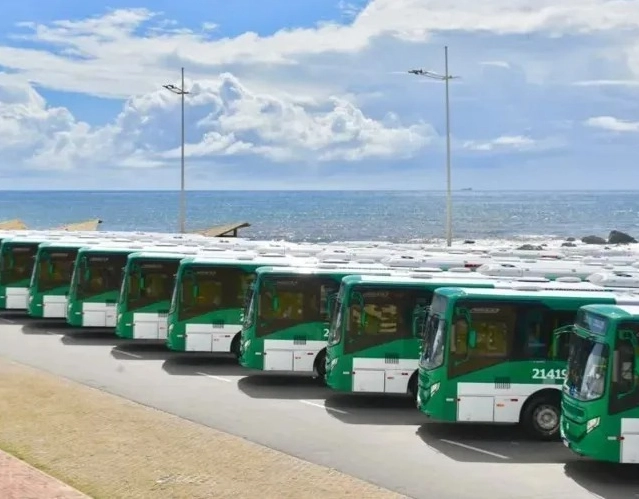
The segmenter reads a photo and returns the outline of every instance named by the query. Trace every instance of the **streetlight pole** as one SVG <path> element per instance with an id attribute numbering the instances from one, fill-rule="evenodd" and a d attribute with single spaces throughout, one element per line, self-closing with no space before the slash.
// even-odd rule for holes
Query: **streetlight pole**
<path id="1" fill-rule="evenodd" d="M 184 69 L 182 66 L 181 71 L 181 87 L 179 88 L 174 85 L 170 84 L 163 85 L 163 87 L 176 94 L 181 96 L 181 173 L 180 196 L 179 229 L 181 233 L 185 233 L 185 217 L 186 219 L 185 210 L 185 95 L 190 93 L 185 90 L 184 75 Z"/>
<path id="2" fill-rule="evenodd" d="M 445 45 L 444 51 L 445 74 L 441 75 L 427 70 L 419 69 L 408 70 L 408 73 L 420 76 L 424 76 L 428 78 L 445 82 L 446 141 L 446 166 L 447 186 L 446 209 L 446 241 L 449 248 L 452 244 L 452 191 L 451 168 L 451 143 L 450 120 L 449 80 L 459 78 L 449 74 L 448 53 L 448 47 Z"/>

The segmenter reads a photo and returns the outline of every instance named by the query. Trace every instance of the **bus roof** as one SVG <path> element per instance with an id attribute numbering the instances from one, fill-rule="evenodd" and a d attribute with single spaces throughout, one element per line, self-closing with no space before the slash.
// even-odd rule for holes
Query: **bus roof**
<path id="1" fill-rule="evenodd" d="M 55 241 L 50 241 L 44 242 L 39 245 L 39 248 L 44 249 L 50 248 L 54 249 L 67 248 L 81 248 L 86 246 L 90 246 L 100 244 L 107 244 L 111 242 L 107 239 L 97 238 L 95 240 L 79 239 L 73 239 L 69 238 Z"/>
<path id="2" fill-rule="evenodd" d="M 143 251 L 132 253 L 128 256 L 128 261 L 139 260 L 147 260 L 168 259 L 181 260 L 197 252 L 197 249 L 189 248 L 180 248 L 176 251 L 164 252 L 147 251 Z"/>
<path id="3" fill-rule="evenodd" d="M 288 266 L 274 265 L 269 266 L 267 265 L 259 267 L 256 272 L 260 274 L 272 273 L 270 274 L 281 273 L 290 275 L 297 274 L 301 275 L 316 274 L 337 274 L 346 272 L 353 273 L 358 273 L 364 271 L 375 271 L 389 273 L 387 274 L 401 272 L 401 269 L 392 268 L 379 263 L 367 263 L 347 262 L 339 265 L 335 264 L 325 264 L 324 262 L 310 263 L 303 265 Z"/>
<path id="4" fill-rule="evenodd" d="M 147 244 L 136 242 L 118 244 L 107 242 L 103 244 L 82 247 L 80 250 L 81 253 L 107 253 L 140 252 L 144 251 L 153 252 L 169 252 L 172 248 L 176 247 L 175 245 L 159 244 L 156 245 L 152 244 Z"/>
<path id="5" fill-rule="evenodd" d="M 610 291 L 556 290 L 543 289 L 529 290 L 508 289 L 468 288 L 464 288 L 460 286 L 449 286 L 439 288 L 436 292 L 445 296 L 460 298 L 473 298 L 500 299 L 506 301 L 511 300 L 516 301 L 530 299 L 592 299 L 590 300 L 598 299 L 614 301 L 621 304 L 625 301 L 632 304 L 636 303 L 639 304 L 639 291 L 626 289 L 617 291 Z"/>
<path id="6" fill-rule="evenodd" d="M 195 265 L 212 265 L 249 265 L 257 267 L 269 266 L 287 266 L 291 265 L 302 266 L 317 261 L 313 258 L 299 257 L 284 254 L 278 255 L 258 255 L 248 252 L 243 254 L 239 253 L 233 255 L 231 250 L 226 256 L 222 251 L 219 255 L 207 255 L 206 257 L 198 256 L 185 258 L 180 265 L 186 266 Z"/>
<path id="7" fill-rule="evenodd" d="M 639 320 L 639 305 L 624 305 L 602 304 L 593 304 L 582 307 L 584 310 L 608 317 L 612 319 L 622 320 L 625 319 L 635 319 Z"/>

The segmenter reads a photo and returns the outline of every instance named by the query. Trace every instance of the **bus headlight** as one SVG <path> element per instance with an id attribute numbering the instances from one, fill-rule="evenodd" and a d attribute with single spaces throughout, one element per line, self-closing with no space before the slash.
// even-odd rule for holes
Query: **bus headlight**
<path id="1" fill-rule="evenodd" d="M 438 391 L 440 387 L 440 383 L 438 382 L 437 382 L 430 387 L 430 395 L 432 396 Z"/>
<path id="2" fill-rule="evenodd" d="M 121 312 L 120 314 L 117 315 L 117 322 L 121 322 L 122 316 Z"/>
<path id="3" fill-rule="evenodd" d="M 244 350 L 247 350 L 249 347 L 251 343 L 251 340 L 249 339 L 245 341 L 243 347 L 244 345 Z"/>
<path id="4" fill-rule="evenodd" d="M 332 359 L 330 363 L 330 367 L 331 369 L 334 368 L 338 361 L 338 358 L 333 358 L 335 359 Z"/>
<path id="5" fill-rule="evenodd" d="M 593 430 L 598 426 L 599 426 L 600 421 L 600 417 L 596 417 L 587 421 L 586 428 L 586 433 L 590 433 Z"/>
<path id="6" fill-rule="evenodd" d="M 173 331 L 174 325 L 175 324 L 170 324 L 168 328 L 168 333 L 171 333 Z"/>

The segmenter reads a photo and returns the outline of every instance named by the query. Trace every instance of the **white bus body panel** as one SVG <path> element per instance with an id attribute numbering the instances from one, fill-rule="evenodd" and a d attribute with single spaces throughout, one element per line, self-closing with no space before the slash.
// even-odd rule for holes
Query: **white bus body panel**
<path id="1" fill-rule="evenodd" d="M 8 310 L 27 310 L 28 306 L 28 297 L 29 287 L 5 287 L 6 299 L 6 304 L 5 308 Z"/>
<path id="2" fill-rule="evenodd" d="M 68 305 L 67 297 L 64 295 L 46 295 L 46 293 L 43 297 L 43 318 L 66 318 L 67 303 Z"/>
<path id="3" fill-rule="evenodd" d="M 110 327 L 115 328 L 116 324 L 116 303 L 111 303 L 82 302 L 82 312 L 83 318 L 82 323 L 82 327 L 99 327 L 97 328 Z"/>
<path id="4" fill-rule="evenodd" d="M 326 347 L 326 341 L 320 340 L 305 341 L 301 342 L 294 340 L 286 340 L 268 339 L 264 341 L 264 371 L 296 372 L 313 373 L 314 369 L 315 360 L 320 351 Z"/>
<path id="5" fill-rule="evenodd" d="M 639 463 L 639 418 L 621 418 L 621 435 L 623 439 L 620 446 L 620 463 Z"/>
<path id="6" fill-rule="evenodd" d="M 141 313 L 137 312 L 133 314 L 133 329 L 132 333 L 134 339 L 152 339 L 163 340 L 167 338 L 167 334 L 168 324 L 167 320 L 168 314 L 155 312 L 149 313 Z"/>
<path id="7" fill-rule="evenodd" d="M 376 393 L 387 393 L 404 394 L 408 392 L 408 384 L 412 375 L 418 368 L 418 359 L 374 358 L 353 358 L 353 383 L 352 388 L 353 392 Z"/>
<path id="8" fill-rule="evenodd" d="M 494 383 L 469 383 L 459 382 L 457 389 L 457 401 L 451 399 L 451 403 L 457 402 L 457 422 L 477 422 L 518 423 L 520 418 L 521 409 L 528 398 L 535 393 L 548 388 L 561 390 L 561 384 L 548 383 L 534 384 L 521 384 L 515 383 L 501 386 Z"/>
<path id="9" fill-rule="evenodd" d="M 211 324 L 186 324 L 185 331 L 186 335 L 185 342 L 185 351 L 196 352 L 223 352 L 227 353 L 231 351 L 231 346 L 233 339 L 237 333 L 241 331 L 242 324 L 226 324 L 222 326 Z"/>

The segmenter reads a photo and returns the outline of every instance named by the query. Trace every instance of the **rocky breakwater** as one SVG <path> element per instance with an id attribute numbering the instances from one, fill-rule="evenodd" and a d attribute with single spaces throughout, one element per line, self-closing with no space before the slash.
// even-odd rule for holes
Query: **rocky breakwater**
<path id="1" fill-rule="evenodd" d="M 627 244 L 638 243 L 637 239 L 626 233 L 621 231 L 612 230 L 609 234 L 607 239 L 596 235 L 589 235 L 581 238 L 581 242 L 587 244 L 610 245 Z"/>

